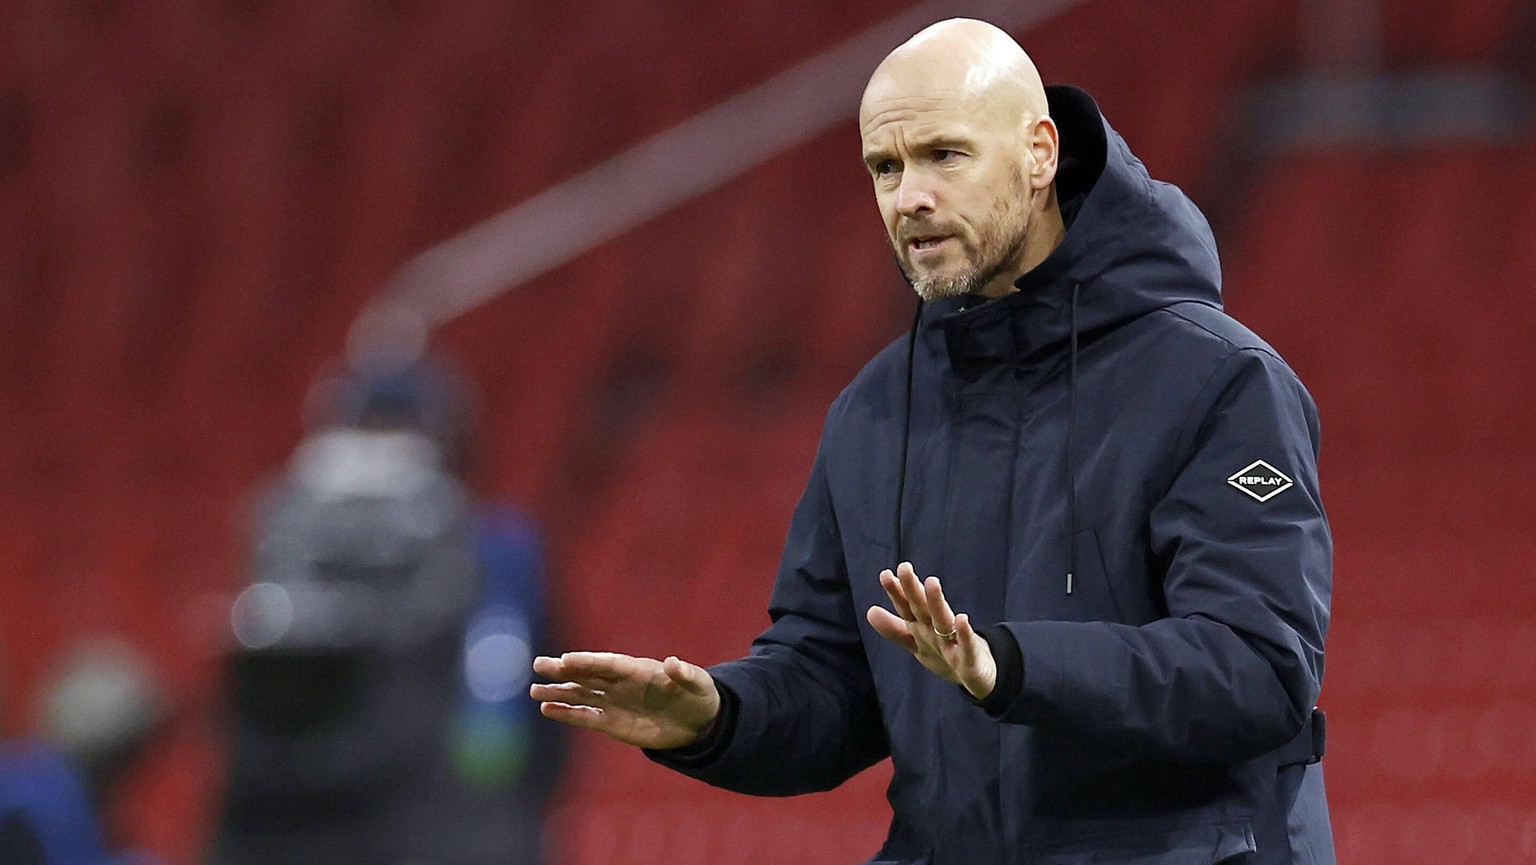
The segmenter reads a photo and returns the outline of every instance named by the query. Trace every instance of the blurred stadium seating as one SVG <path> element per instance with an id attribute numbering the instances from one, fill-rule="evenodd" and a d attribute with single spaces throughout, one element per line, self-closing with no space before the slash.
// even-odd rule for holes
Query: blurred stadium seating
<path id="1" fill-rule="evenodd" d="M 891 3 L 714 4 L 219 0 L 20 0 L 0 6 L 0 581 L 3 731 L 22 732 L 40 676 L 76 634 L 113 631 L 154 657 L 183 713 L 172 740 L 141 767 L 115 820 L 136 843 L 188 864 L 204 844 L 220 786 L 210 596 L 240 583 L 243 497 L 294 445 L 307 383 L 341 352 L 349 323 L 371 293 L 411 255 L 889 16 Z M 1519 143 L 1290 152 L 1261 165 L 1236 202 L 1207 179 L 1242 91 L 1294 65 L 1301 4 L 1090 0 L 1026 35 L 1047 80 L 1084 84 L 1157 176 L 1183 185 L 1221 221 L 1229 308 L 1286 354 L 1318 399 L 1324 420 L 1324 491 L 1338 542 L 1335 618 L 1323 704 L 1330 714 L 1329 777 L 1341 861 L 1359 865 L 1536 861 L 1536 391 L 1536 146 Z M 828 403 L 868 356 L 903 330 L 911 311 L 869 196 L 849 122 L 454 321 L 440 336 L 485 392 L 486 491 L 529 503 L 550 530 L 568 644 L 712 661 L 737 655 L 761 626 L 777 553 Z M 578 744 L 558 828 L 572 863 L 857 862 L 883 838 L 882 768 L 834 793 L 788 801 L 748 800 L 686 781 L 594 736 Z M 1531 3 L 1502 0 L 1445 4 L 1382 2 L 1387 68 L 1502 63 L 1531 73 Z"/>

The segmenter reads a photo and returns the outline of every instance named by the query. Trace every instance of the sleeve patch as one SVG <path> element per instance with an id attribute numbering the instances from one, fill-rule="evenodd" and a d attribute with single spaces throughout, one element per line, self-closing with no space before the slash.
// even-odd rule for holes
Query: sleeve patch
<path id="1" fill-rule="evenodd" d="M 1293 481 L 1283 473 L 1265 461 L 1260 459 L 1235 473 L 1226 480 L 1230 485 L 1260 502 L 1265 502 L 1293 486 Z"/>

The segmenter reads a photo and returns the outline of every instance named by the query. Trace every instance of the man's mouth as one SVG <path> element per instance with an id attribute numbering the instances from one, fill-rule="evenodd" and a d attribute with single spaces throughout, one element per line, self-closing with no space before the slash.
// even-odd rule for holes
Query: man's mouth
<path id="1" fill-rule="evenodd" d="M 935 248 L 951 237 L 947 235 L 920 235 L 908 239 L 909 246 L 915 251 L 923 251 Z"/>

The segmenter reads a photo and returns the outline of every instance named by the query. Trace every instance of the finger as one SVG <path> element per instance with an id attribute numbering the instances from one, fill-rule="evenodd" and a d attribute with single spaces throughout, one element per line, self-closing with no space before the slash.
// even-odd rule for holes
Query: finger
<path id="1" fill-rule="evenodd" d="M 669 679 L 677 684 L 686 691 L 697 696 L 709 696 L 715 688 L 712 678 L 708 672 L 702 668 L 670 655 L 663 661 L 663 668 Z"/>
<path id="2" fill-rule="evenodd" d="M 606 724 L 607 719 L 602 710 L 584 706 L 576 706 L 555 702 L 544 702 L 540 704 L 540 713 L 548 718 L 574 726 L 590 729 L 603 730 Z"/>
<path id="3" fill-rule="evenodd" d="M 910 631 L 909 623 L 881 607 L 873 606 L 868 609 L 866 618 L 878 634 L 890 641 L 914 653 L 917 651 L 917 644 Z"/>
<path id="4" fill-rule="evenodd" d="M 566 698 L 573 695 L 581 695 L 589 697 L 597 697 L 605 694 L 605 690 L 592 688 L 575 682 L 558 682 L 556 683 L 534 683 L 530 685 L 530 695 L 542 701 L 573 702 Z"/>
<path id="5" fill-rule="evenodd" d="M 922 586 L 917 577 L 915 570 L 910 562 L 904 562 L 896 569 L 903 593 L 910 606 L 915 621 L 928 627 L 932 628 L 932 618 L 927 607 L 926 596 Z"/>
<path id="6" fill-rule="evenodd" d="M 975 632 L 971 625 L 968 615 L 963 613 L 956 616 L 952 628 L 955 632 L 960 648 L 962 664 L 968 669 L 975 669 L 977 665 L 977 641 L 981 639 Z"/>
<path id="7" fill-rule="evenodd" d="M 534 659 L 533 666 L 535 673 L 556 680 L 564 680 L 571 677 L 563 657 L 539 656 Z"/>
<path id="8" fill-rule="evenodd" d="M 559 677 L 567 679 L 596 680 L 612 683 L 623 680 L 640 669 L 639 659 L 623 654 L 603 652 L 569 652 L 561 655 L 559 659 Z"/>
<path id="9" fill-rule="evenodd" d="M 568 705 L 602 708 L 608 705 L 605 693 L 573 683 L 543 684 L 536 683 L 530 686 L 530 697 L 543 702 L 556 702 Z"/>
<path id="10" fill-rule="evenodd" d="M 881 572 L 880 579 L 882 587 L 891 601 L 897 615 L 907 621 L 916 621 L 905 598 L 899 582 L 893 573 L 888 569 Z"/>
<path id="11" fill-rule="evenodd" d="M 545 674 L 556 680 L 553 684 L 579 686 L 594 691 L 603 691 L 619 683 L 622 679 L 607 676 L 599 677 L 570 675 L 557 670 L 554 674 Z"/>
<path id="12" fill-rule="evenodd" d="M 933 626 L 939 633 L 955 633 L 955 615 L 944 596 L 939 579 L 935 576 L 930 576 L 923 584 L 926 602 L 932 618 Z"/>
<path id="13" fill-rule="evenodd" d="M 595 690 L 603 690 L 614 684 L 639 677 L 650 677 L 659 666 L 659 662 L 616 653 L 602 652 L 567 652 L 556 658 L 549 658 L 543 663 L 536 661 L 535 670 L 559 681 L 571 681 Z"/>
<path id="14" fill-rule="evenodd" d="M 551 678 L 563 678 L 563 666 L 559 658 L 547 656 L 537 656 L 533 662 L 533 669 L 537 674 Z"/>

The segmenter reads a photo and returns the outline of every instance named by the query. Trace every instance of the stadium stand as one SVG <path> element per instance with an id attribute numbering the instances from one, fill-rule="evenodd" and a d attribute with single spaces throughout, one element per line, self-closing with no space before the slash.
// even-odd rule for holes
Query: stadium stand
<path id="1" fill-rule="evenodd" d="M 1529 382 L 1536 380 L 1536 352 L 1530 340 L 1536 312 L 1526 294 L 1535 276 L 1529 240 L 1536 228 L 1536 153 L 1525 146 L 1424 148 L 1411 153 L 1307 153 L 1269 171 L 1242 235 L 1243 253 L 1229 273 L 1235 312 L 1272 339 L 1310 383 L 1326 422 L 1323 470 L 1329 479 L 1328 504 L 1337 539 L 1335 620 L 1324 700 L 1332 719 L 1328 761 L 1340 862 L 1516 861 L 1533 850 L 1531 738 L 1532 685 L 1530 642 L 1536 635 L 1536 607 L 1528 590 L 1536 470 L 1527 433 L 1536 418 Z"/>
<path id="2" fill-rule="evenodd" d="M 371 293 L 410 255 L 887 17 L 890 3 L 726 5 L 353 2 L 30 2 L 0 8 L 0 656 L 6 664 L 3 731 L 17 733 L 48 663 L 81 632 L 113 630 L 152 654 L 181 711 L 174 735 L 139 768 L 114 820 L 134 844 L 190 864 L 206 841 L 219 789 L 219 746 L 210 732 L 215 595 L 241 583 L 240 524 L 245 493 L 292 449 L 307 382 L 341 352 L 349 323 Z M 1529 141 L 1496 146 L 1289 154 L 1266 165 L 1221 232 L 1230 308 L 1285 353 L 1322 405 L 1325 495 L 1339 543 L 1335 619 L 1324 705 L 1330 711 L 1329 779 L 1341 861 L 1364 865 L 1513 861 L 1536 856 L 1535 603 L 1531 597 L 1536 357 L 1536 156 Z M 774 563 L 828 403 L 868 356 L 903 330 L 911 313 L 862 176 L 850 122 L 476 310 L 440 334 L 484 391 L 488 493 L 529 503 L 549 528 L 570 644 L 716 661 L 739 653 L 762 624 Z M 1300 5 L 1091 0 L 1027 36 L 1047 78 L 1087 86 L 1152 170 L 1208 203 L 1223 192 L 1202 185 L 1238 93 L 1293 63 Z M 578 746 L 559 822 L 573 863 L 857 862 L 884 836 L 881 769 L 831 794 L 790 801 L 745 800 L 669 775 L 631 751 L 590 737 Z M 1390 68 L 1501 61 L 1532 11 L 1518 0 L 1433 4 L 1383 3 L 1384 50 Z"/>

